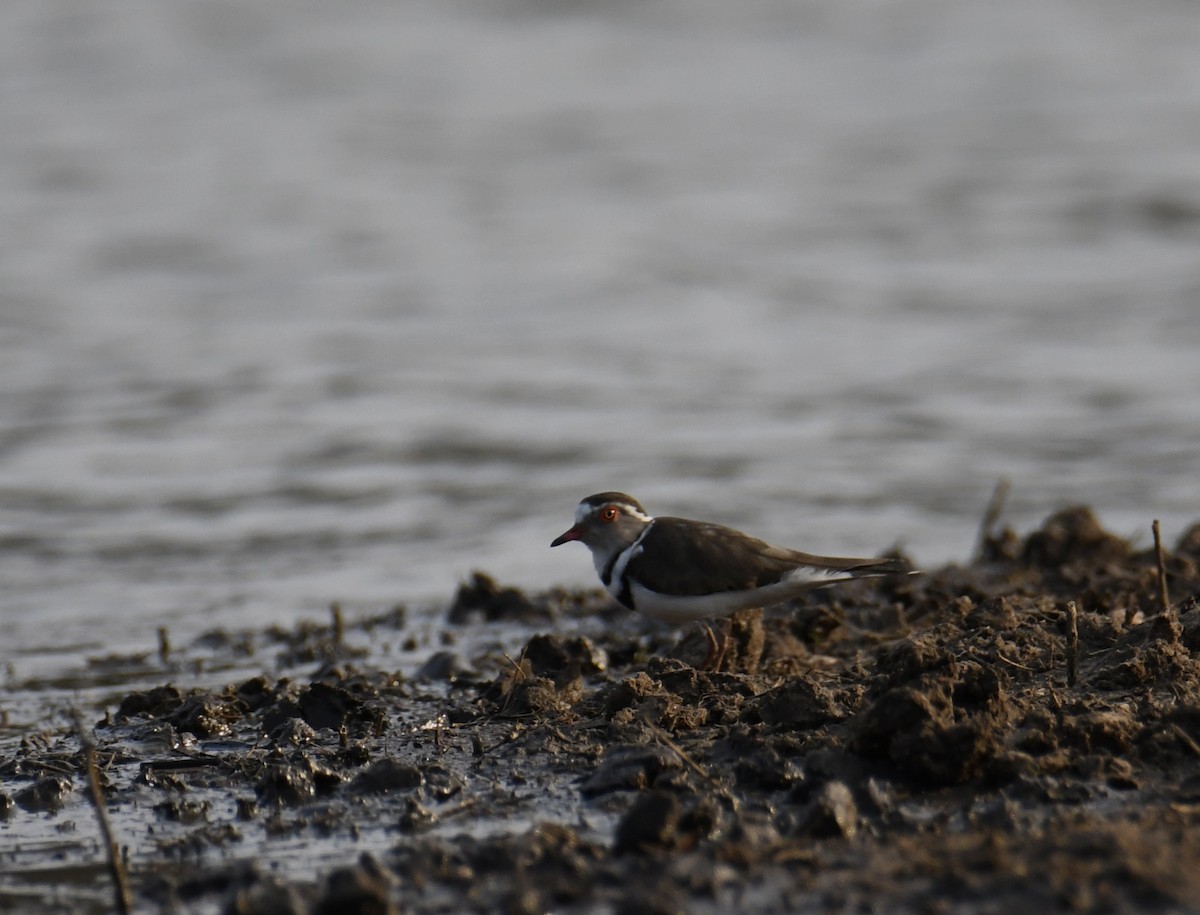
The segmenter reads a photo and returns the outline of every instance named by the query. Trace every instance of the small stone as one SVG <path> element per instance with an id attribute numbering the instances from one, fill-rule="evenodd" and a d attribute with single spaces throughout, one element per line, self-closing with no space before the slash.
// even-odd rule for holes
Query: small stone
<path id="1" fill-rule="evenodd" d="M 411 790 L 420 787 L 424 781 L 424 777 L 420 769 L 414 765 L 386 757 L 373 763 L 354 780 L 351 787 L 355 792 L 367 794 L 383 794 L 398 790 Z"/>
<path id="2" fill-rule="evenodd" d="M 802 814 L 797 827 L 797 833 L 818 838 L 840 837 L 850 839 L 856 834 L 858 823 L 858 810 L 851 791 L 845 783 L 838 781 L 826 782 L 816 793 L 809 805 Z"/>
<path id="3" fill-rule="evenodd" d="M 679 803 L 675 795 L 662 792 L 655 792 L 644 796 L 628 811 L 617 826 L 613 853 L 619 855 L 629 852 L 643 851 L 654 848 L 670 848 L 675 844 L 676 832 L 680 817 Z"/>
<path id="4" fill-rule="evenodd" d="M 676 754 L 657 745 L 621 744 L 612 747 L 605 753 L 598 766 L 582 785 L 581 789 L 585 795 L 594 796 L 617 790 L 628 789 L 640 790 L 649 786 L 659 774 L 666 770 L 678 768 L 681 764 Z"/>

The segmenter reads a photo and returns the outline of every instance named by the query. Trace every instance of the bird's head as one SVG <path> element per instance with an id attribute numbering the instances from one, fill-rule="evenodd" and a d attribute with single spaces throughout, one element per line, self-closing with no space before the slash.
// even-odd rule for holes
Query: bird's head
<path id="1" fill-rule="evenodd" d="M 619 492 L 605 492 L 589 496 L 581 501 L 576 509 L 574 525 L 551 543 L 552 547 L 572 541 L 581 541 L 595 553 L 608 556 L 630 546 L 653 520 L 633 497 Z"/>

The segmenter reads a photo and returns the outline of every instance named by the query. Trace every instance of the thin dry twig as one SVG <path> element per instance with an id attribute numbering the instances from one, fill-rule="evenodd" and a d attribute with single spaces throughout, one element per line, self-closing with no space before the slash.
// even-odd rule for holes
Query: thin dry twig
<path id="1" fill-rule="evenodd" d="M 521 654 L 517 660 L 513 660 L 507 653 L 501 651 L 501 657 L 512 667 L 505 679 L 506 683 L 503 689 L 504 701 L 499 711 L 499 715 L 505 715 L 515 696 L 515 689 L 518 683 L 522 682 L 533 674 L 527 664 L 526 659 L 527 645 L 522 648 Z"/>
<path id="2" fill-rule="evenodd" d="M 737 799 L 732 795 L 726 794 L 720 781 L 694 760 L 665 730 L 655 723 L 643 717 L 642 721 L 653 736 L 677 755 L 687 768 L 695 773 L 715 789 L 725 795 L 732 807 L 736 810 L 739 805 Z"/>
<path id="3" fill-rule="evenodd" d="M 996 484 L 981 521 L 975 554 L 975 560 L 983 559 L 986 545 L 1003 509 L 1010 487 L 1009 481 L 1002 477 Z"/>
<path id="4" fill-rule="evenodd" d="M 340 603 L 334 602 L 330 606 L 331 624 L 331 638 L 333 646 L 337 649 L 343 648 L 345 627 Z"/>
<path id="5" fill-rule="evenodd" d="M 96 762 L 96 747 L 84 724 L 81 714 L 76 710 L 74 715 L 77 734 L 84 749 L 85 757 L 85 768 L 89 786 L 89 794 L 94 807 L 107 853 L 108 864 L 114 887 L 115 910 L 122 915 L 128 915 L 131 911 L 131 900 L 127 875 L 109 819 L 99 780 L 99 775 Z"/>
<path id="6" fill-rule="evenodd" d="M 1200 757 L 1200 745 L 1177 724 L 1173 724 L 1172 730 L 1176 737 L 1196 756 Z"/>
<path id="7" fill-rule="evenodd" d="M 653 722 L 643 718 L 643 722 L 655 737 L 662 743 L 675 753 L 686 766 L 706 781 L 713 782 L 714 780 L 706 770 L 692 759 L 680 745 L 670 737 L 665 730 Z"/>
<path id="8" fill-rule="evenodd" d="M 1078 613 L 1075 601 L 1069 601 L 1067 607 L 1068 638 L 1067 643 L 1067 685 L 1073 687 L 1077 684 L 1079 671 L 1078 662 L 1078 646 L 1079 642 L 1078 629 Z"/>
<path id="9" fill-rule="evenodd" d="M 165 665 L 169 662 L 171 651 L 171 646 L 169 636 L 169 630 L 167 626 L 160 626 L 157 628 L 158 644 L 158 650 L 160 662 Z"/>
<path id="10" fill-rule="evenodd" d="M 1167 582 L 1165 554 L 1161 539 L 1159 520 L 1155 519 L 1152 524 L 1152 528 L 1155 546 L 1157 567 L 1157 572 L 1161 606 L 1161 612 L 1164 616 L 1169 615 L 1171 607 Z"/>
<path id="11" fill-rule="evenodd" d="M 1011 659 L 1002 654 L 1001 652 L 997 651 L 996 656 L 998 660 L 1015 668 L 1030 672 L 1038 672 L 1035 669 Z"/>

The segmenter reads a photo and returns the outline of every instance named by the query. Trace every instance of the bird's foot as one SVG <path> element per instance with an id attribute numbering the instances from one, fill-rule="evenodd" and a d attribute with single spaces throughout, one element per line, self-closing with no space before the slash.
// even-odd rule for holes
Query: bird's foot
<path id="1" fill-rule="evenodd" d="M 730 623 L 727 619 L 723 624 L 721 637 L 719 641 L 716 637 L 711 626 L 705 625 L 705 631 L 709 646 L 709 651 L 699 669 L 706 671 L 719 671 L 725 660 L 729 643 Z"/>

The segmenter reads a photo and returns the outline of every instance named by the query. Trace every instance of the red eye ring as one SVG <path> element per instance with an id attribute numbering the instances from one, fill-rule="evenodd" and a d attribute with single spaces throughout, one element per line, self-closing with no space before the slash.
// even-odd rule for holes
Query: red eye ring
<path id="1" fill-rule="evenodd" d="M 614 505 L 607 505 L 601 509 L 599 516 L 602 521 L 609 523 L 614 522 L 619 515 L 619 511 Z"/>

